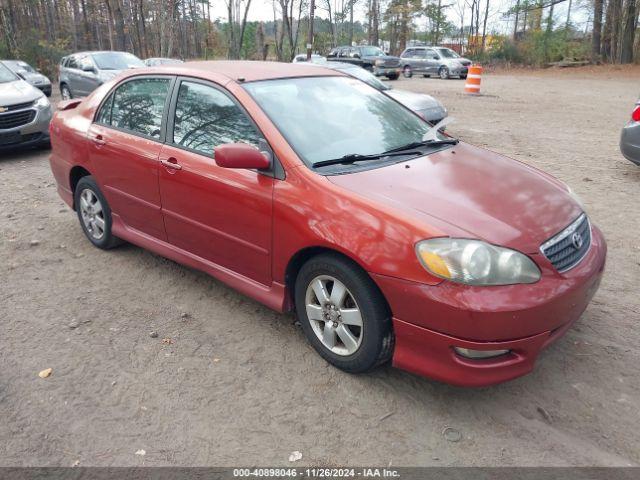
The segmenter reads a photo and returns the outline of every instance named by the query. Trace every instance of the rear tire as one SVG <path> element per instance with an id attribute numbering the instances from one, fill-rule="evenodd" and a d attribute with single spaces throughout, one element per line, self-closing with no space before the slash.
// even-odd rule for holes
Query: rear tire
<path id="1" fill-rule="evenodd" d="M 67 85 L 63 83 L 60 87 L 60 89 L 62 100 L 68 100 L 73 99 L 73 95 L 71 91 Z"/>
<path id="2" fill-rule="evenodd" d="M 303 265 L 296 279 L 295 288 L 295 300 L 297 315 L 303 330 L 309 342 L 324 359 L 341 370 L 352 373 L 360 373 L 368 371 L 388 361 L 393 353 L 394 339 L 389 309 L 383 296 L 366 272 L 353 262 L 339 255 L 330 253 L 316 256 Z"/>
<path id="3" fill-rule="evenodd" d="M 399 74 L 395 74 L 393 75 L 389 75 L 386 77 L 390 80 L 397 80 L 399 78 Z"/>
<path id="4" fill-rule="evenodd" d="M 423 74 L 423 77 L 426 78 L 430 78 L 430 75 L 426 74 Z"/>
<path id="5" fill-rule="evenodd" d="M 124 242 L 112 234 L 112 220 L 111 211 L 106 199 L 100 190 L 93 177 L 89 175 L 79 179 L 74 192 L 74 202 L 79 221 L 84 233 L 90 242 L 98 248 L 107 250 L 116 247 Z"/>

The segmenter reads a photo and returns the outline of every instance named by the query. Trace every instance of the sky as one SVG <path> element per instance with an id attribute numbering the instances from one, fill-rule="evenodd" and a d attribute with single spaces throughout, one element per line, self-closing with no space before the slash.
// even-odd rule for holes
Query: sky
<path id="1" fill-rule="evenodd" d="M 494 33 L 507 34 L 513 32 L 513 19 L 503 20 L 503 14 L 514 4 L 516 0 L 491 0 L 487 31 Z M 248 15 L 248 21 L 266 21 L 273 20 L 273 9 L 271 0 L 253 0 Z M 582 6 L 575 6 L 582 0 L 572 0 L 573 4 L 572 11 L 572 22 L 579 28 L 583 30 L 588 26 L 588 13 L 586 8 Z M 224 0 L 214 0 L 211 10 L 212 18 L 226 19 L 227 13 L 227 8 Z M 556 22 L 565 23 L 568 1 L 554 6 L 554 17 Z M 360 0 L 356 5 L 354 15 L 356 19 L 365 22 L 367 4 L 366 0 Z M 446 10 L 449 21 L 459 26 L 460 20 L 455 8 L 457 0 L 448 0 L 453 6 Z M 316 16 L 327 18 L 326 11 L 317 7 L 322 0 L 316 0 Z M 414 22 L 420 29 L 424 29 L 426 21 L 423 16 Z M 469 7 L 465 13 L 465 25 L 470 14 Z M 481 0 L 482 9 L 485 1 Z M 447 4 L 447 0 L 443 0 L 443 4 Z"/>

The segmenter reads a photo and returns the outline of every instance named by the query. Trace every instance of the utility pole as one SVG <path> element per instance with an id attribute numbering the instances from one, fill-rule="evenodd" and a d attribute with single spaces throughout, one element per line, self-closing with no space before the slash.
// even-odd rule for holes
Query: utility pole
<path id="1" fill-rule="evenodd" d="M 307 53 L 307 61 L 309 62 L 311 59 L 313 44 L 314 32 L 313 34 L 314 28 L 314 18 L 315 4 L 315 0 L 310 0 L 309 24 L 308 32 Z"/>

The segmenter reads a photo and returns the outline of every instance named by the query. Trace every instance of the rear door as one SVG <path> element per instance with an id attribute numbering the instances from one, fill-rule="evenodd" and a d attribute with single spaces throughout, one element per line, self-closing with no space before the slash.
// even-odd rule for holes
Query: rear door
<path id="1" fill-rule="evenodd" d="M 106 99 L 101 106 L 88 134 L 90 160 L 98 181 L 111 207 L 114 216 L 118 216 L 128 227 L 166 241 L 166 234 L 162 218 L 158 176 L 159 170 L 159 156 L 165 136 L 166 127 L 164 121 L 168 107 L 171 88 L 175 79 L 171 76 L 145 76 L 129 79 L 119 85 Z"/>
<path id="2" fill-rule="evenodd" d="M 214 148 L 219 145 L 240 142 L 258 146 L 262 144 L 262 135 L 244 110 L 228 92 L 218 85 L 193 79 L 183 78 L 176 87 L 169 116 L 166 144 L 160 155 L 160 187 L 164 219 L 169 242 L 179 248 L 266 285 L 271 284 L 272 197 L 275 180 L 273 176 L 253 170 L 221 168 L 217 165 L 213 157 Z"/>
<path id="3" fill-rule="evenodd" d="M 425 69 L 425 73 L 434 74 L 438 74 L 439 64 L 439 57 L 437 53 L 432 49 L 427 49 L 426 52 Z"/>

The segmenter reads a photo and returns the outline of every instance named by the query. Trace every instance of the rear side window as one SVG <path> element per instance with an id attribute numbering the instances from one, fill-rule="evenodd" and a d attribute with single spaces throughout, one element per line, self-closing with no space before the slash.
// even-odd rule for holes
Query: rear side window
<path id="1" fill-rule="evenodd" d="M 78 65 L 76 57 L 73 56 L 68 58 L 66 66 L 68 68 L 72 68 L 77 69 L 78 67 Z"/>
<path id="2" fill-rule="evenodd" d="M 96 119 L 97 122 L 101 123 L 156 139 L 160 137 L 163 113 L 169 89 L 170 82 L 169 78 L 146 78 L 129 81 L 120 86 L 103 105 Z"/>
<path id="3" fill-rule="evenodd" d="M 208 156 L 212 156 L 215 147 L 226 143 L 245 143 L 258 146 L 260 137 L 258 132 L 243 110 L 224 93 L 213 87 L 197 83 L 185 81 L 181 83 L 176 104 L 173 137 L 173 143 L 179 146 L 187 148 Z"/>

